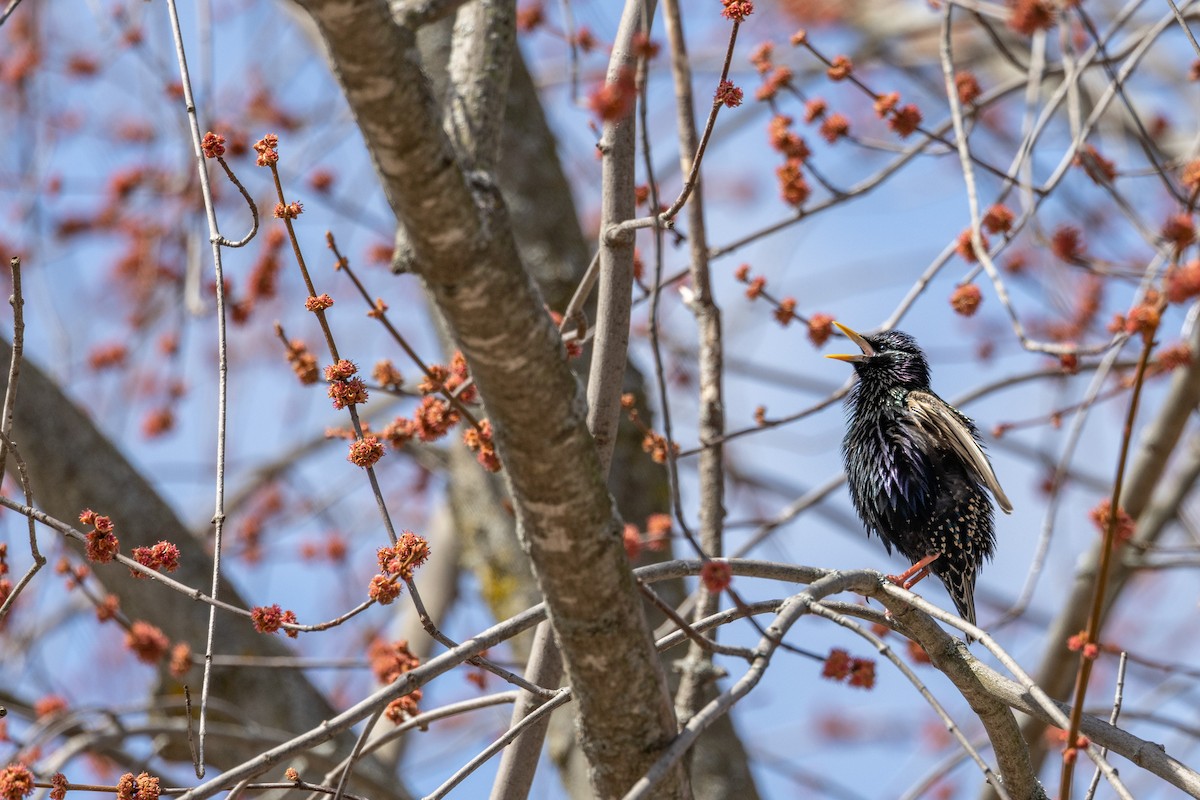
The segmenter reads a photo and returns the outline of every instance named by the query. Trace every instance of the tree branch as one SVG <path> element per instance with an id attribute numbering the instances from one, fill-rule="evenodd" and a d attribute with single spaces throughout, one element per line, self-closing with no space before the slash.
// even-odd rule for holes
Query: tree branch
<path id="1" fill-rule="evenodd" d="M 442 130 L 441 117 L 422 77 L 412 33 L 391 23 L 386 3 L 318 0 L 304 4 L 320 29 L 339 80 L 364 137 L 393 210 L 409 234 L 415 272 L 420 275 L 466 357 L 490 417 L 513 500 L 523 545 L 530 554 L 580 710 L 580 741 L 591 765 L 593 789 L 602 796 L 619 795 L 646 770 L 675 731 L 672 709 L 621 540 L 621 527 L 605 484 L 596 445 L 587 429 L 582 395 L 565 359 L 560 335 L 543 308 L 542 298 L 520 261 L 504 206 L 491 180 L 479 173 L 465 174 Z"/>

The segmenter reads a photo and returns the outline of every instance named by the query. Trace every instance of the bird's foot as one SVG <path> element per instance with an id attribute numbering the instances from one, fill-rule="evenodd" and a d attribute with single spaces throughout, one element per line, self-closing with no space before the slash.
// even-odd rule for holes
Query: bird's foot
<path id="1" fill-rule="evenodd" d="M 923 558 L 899 575 L 885 575 L 886 580 L 905 589 L 910 589 L 930 574 L 929 565 L 939 557 L 941 553 L 934 553 Z"/>

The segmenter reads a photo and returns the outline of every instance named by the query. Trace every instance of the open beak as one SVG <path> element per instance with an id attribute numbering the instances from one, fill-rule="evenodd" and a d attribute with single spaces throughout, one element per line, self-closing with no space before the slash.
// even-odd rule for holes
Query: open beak
<path id="1" fill-rule="evenodd" d="M 875 350 L 865 338 L 857 332 L 842 324 L 835 321 L 833 324 L 838 328 L 853 342 L 861 348 L 862 352 L 858 354 L 830 354 L 825 357 L 829 358 L 852 363 L 859 362 L 863 362 L 875 355 Z"/>

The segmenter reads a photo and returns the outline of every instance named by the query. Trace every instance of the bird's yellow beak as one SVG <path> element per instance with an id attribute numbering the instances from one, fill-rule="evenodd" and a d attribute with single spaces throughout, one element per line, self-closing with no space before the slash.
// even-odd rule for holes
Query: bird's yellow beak
<path id="1" fill-rule="evenodd" d="M 828 358 L 852 363 L 857 362 L 862 362 L 875 355 L 875 350 L 863 336 L 850 328 L 836 321 L 832 323 L 838 328 L 853 342 L 861 348 L 862 352 L 858 354 L 831 354 L 825 356 Z"/>

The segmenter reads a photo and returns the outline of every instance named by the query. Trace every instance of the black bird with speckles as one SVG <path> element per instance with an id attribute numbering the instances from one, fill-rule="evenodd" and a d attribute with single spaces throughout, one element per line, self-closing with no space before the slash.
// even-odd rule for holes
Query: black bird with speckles
<path id="1" fill-rule="evenodd" d="M 895 330 L 865 337 L 838 323 L 833 323 L 862 350 L 860 354 L 827 356 L 853 364 L 859 379 L 848 399 L 848 429 L 842 445 L 852 502 L 869 533 L 877 533 L 890 553 L 894 547 L 914 564 L 937 554 L 927 568 L 941 580 L 962 617 L 975 624 L 974 588 L 979 568 L 995 552 L 992 495 L 1005 514 L 1013 510 L 981 446 L 974 422 L 932 392 L 928 362 L 912 336 Z"/>

